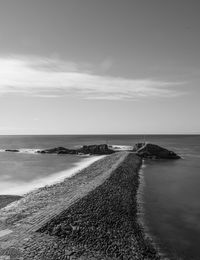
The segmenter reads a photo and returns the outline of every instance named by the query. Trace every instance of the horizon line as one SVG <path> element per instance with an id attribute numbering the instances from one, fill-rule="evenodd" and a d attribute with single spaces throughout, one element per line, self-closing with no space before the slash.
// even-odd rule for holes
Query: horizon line
<path id="1" fill-rule="evenodd" d="M 153 135 L 200 135 L 200 133 L 101 133 L 93 134 L 95 133 L 79 134 L 74 134 L 70 133 L 66 134 L 62 133 L 63 134 L 44 134 L 40 133 L 38 134 L 35 133 L 31 134 L 0 134 L 0 136 L 93 136 L 110 135 L 114 136 L 119 135 L 140 135 L 144 136 Z"/>

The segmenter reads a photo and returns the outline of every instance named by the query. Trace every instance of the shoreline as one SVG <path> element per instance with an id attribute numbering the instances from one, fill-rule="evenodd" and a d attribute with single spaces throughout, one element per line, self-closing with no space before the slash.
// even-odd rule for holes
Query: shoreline
<path id="1" fill-rule="evenodd" d="M 14 247 L 18 255 L 27 259 L 62 259 L 63 255 L 68 258 L 73 255 L 73 259 L 115 259 L 123 256 L 123 259 L 150 259 L 155 260 L 160 258 L 157 252 L 149 239 L 145 237 L 143 228 L 138 221 L 137 211 L 138 207 L 137 192 L 139 188 L 139 172 L 141 164 L 141 159 L 132 153 L 126 152 L 119 152 L 105 157 L 91 165 L 72 177 L 61 182 L 48 187 L 44 187 L 26 194 L 24 198 L 0 210 L 0 228 L 11 233 L 0 238 L 0 255 L 8 255 Z"/>

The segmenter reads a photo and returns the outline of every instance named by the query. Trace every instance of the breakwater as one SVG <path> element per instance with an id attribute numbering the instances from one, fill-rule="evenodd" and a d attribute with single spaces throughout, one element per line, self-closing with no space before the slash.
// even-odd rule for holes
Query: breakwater
<path id="1" fill-rule="evenodd" d="M 22 199 L 10 206 L 0 211 L 0 227 L 5 230 L 9 229 L 9 234 L 0 238 L 0 256 L 10 256 L 10 259 L 36 259 L 40 260 L 57 259 L 160 259 L 156 251 L 150 241 L 145 238 L 141 225 L 137 222 L 137 191 L 139 184 L 139 169 L 141 165 L 141 159 L 132 153 L 124 152 L 110 155 L 96 162 L 73 177 L 53 186 L 42 188 L 29 194 Z"/>
<path id="2" fill-rule="evenodd" d="M 67 248 L 69 255 L 83 259 L 158 259 L 157 253 L 149 241 L 145 238 L 142 230 L 137 220 L 137 204 L 136 197 L 138 185 L 138 171 L 142 161 L 136 156 L 130 153 L 120 165 L 114 170 L 109 178 L 101 185 L 73 205 L 68 209 L 42 227 L 37 231 L 60 238 L 62 245 Z"/>

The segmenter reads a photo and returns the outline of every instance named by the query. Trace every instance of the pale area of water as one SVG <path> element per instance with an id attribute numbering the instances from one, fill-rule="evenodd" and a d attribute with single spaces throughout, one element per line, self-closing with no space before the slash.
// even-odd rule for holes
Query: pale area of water
<path id="1" fill-rule="evenodd" d="M 14 170 L 12 166 L 12 170 L 17 174 L 13 177 L 13 173 L 9 170 L 9 173 L 0 175 L 0 195 L 6 194 L 13 195 L 22 195 L 28 192 L 46 185 L 51 185 L 64 180 L 66 178 L 71 177 L 94 162 L 100 159 L 105 156 L 100 156 L 82 157 L 67 155 L 63 156 L 51 155 L 39 155 L 41 154 L 29 155 L 24 156 L 21 154 L 14 154 L 13 157 L 22 159 L 30 157 L 28 164 L 30 164 L 30 169 L 22 163 L 18 164 Z M 43 164 L 41 164 L 41 160 L 46 164 L 51 164 L 60 162 L 62 167 L 58 167 L 54 164 L 50 169 Z M 33 163 L 37 163 L 38 161 L 38 165 L 33 168 Z M 19 179 L 16 177 L 20 171 Z M 35 173 L 31 176 L 31 172 Z M 58 170 L 63 168 L 63 170 Z"/>

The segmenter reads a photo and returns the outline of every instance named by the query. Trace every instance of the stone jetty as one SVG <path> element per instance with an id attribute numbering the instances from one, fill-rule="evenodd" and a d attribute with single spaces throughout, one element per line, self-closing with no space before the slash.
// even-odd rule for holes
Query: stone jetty
<path id="1" fill-rule="evenodd" d="M 41 188 L 26 195 L 21 199 L 12 203 L 6 207 L 0 210 L 0 259 L 23 260 L 54 260 L 59 259 L 63 260 L 82 259 L 124 259 L 150 259 L 160 259 L 150 240 L 145 237 L 142 228 L 138 222 L 137 217 L 137 191 L 139 183 L 139 176 L 138 172 L 141 164 L 141 158 L 135 154 L 130 152 L 119 152 L 107 156 L 95 162 L 87 168 L 81 171 L 72 177 L 54 185 Z"/>

